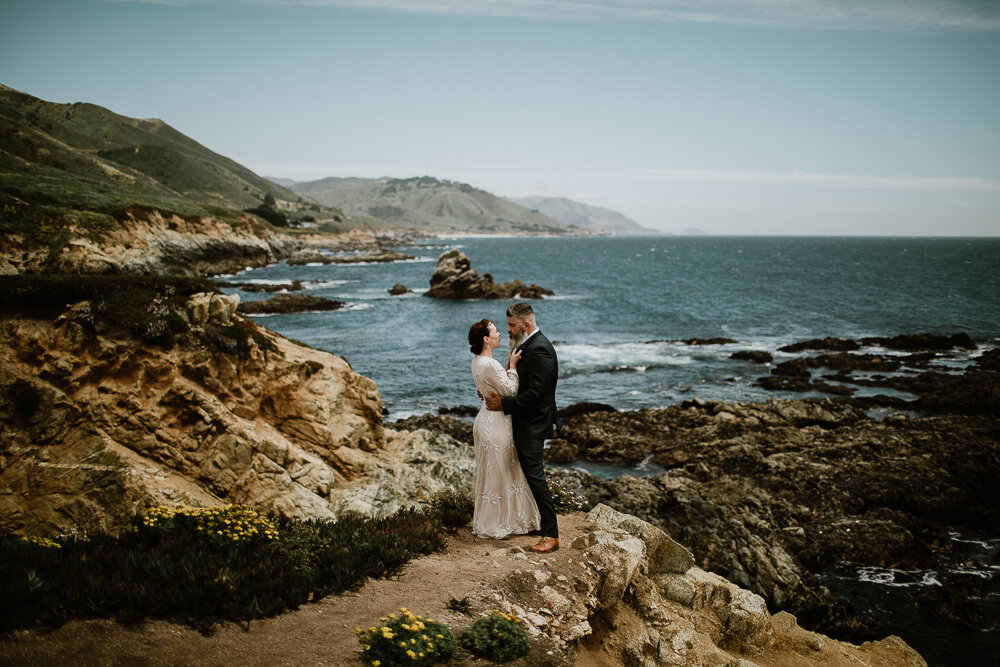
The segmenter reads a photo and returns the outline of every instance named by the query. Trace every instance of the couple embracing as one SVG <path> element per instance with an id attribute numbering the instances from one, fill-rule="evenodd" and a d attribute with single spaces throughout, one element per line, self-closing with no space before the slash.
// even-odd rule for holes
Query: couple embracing
<path id="1" fill-rule="evenodd" d="M 472 363 L 473 378 L 484 403 L 475 420 L 473 431 L 476 461 L 475 509 L 473 519 L 473 534 L 481 537 L 501 539 L 513 534 L 541 535 L 540 541 L 530 549 L 541 554 L 558 550 L 558 526 L 553 500 L 545 475 L 542 454 L 545 439 L 552 437 L 553 427 L 560 425 L 555 403 L 558 363 L 552 344 L 538 329 L 532 307 L 525 303 L 516 303 L 506 310 L 511 349 L 506 368 L 494 359 L 491 352 L 501 345 L 497 326 L 487 319 L 474 323 L 469 331 L 470 350 L 476 355 Z"/>

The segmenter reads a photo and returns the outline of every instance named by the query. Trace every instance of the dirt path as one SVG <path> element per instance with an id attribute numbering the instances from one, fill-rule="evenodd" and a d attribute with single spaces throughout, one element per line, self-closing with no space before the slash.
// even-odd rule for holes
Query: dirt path
<path id="1" fill-rule="evenodd" d="M 498 550 L 531 546 L 537 538 L 517 536 L 501 541 L 475 538 L 466 527 L 450 538 L 446 550 L 408 563 L 397 577 L 369 581 L 358 591 L 330 597 L 276 617 L 250 622 L 248 629 L 228 622 L 208 636 L 186 626 L 156 620 L 132 629 L 108 620 L 73 621 L 52 632 L 21 631 L 0 640 L 0 665 L 194 665 L 239 667 L 290 665 L 360 665 L 360 650 L 353 629 L 374 625 L 380 617 L 403 606 L 447 624 L 456 635 L 475 619 L 446 608 L 450 599 L 468 597 L 474 600 L 490 597 L 502 578 L 519 569 L 528 570 L 533 562 L 547 560 L 553 570 L 571 567 L 574 550 L 568 546 L 586 521 L 583 512 L 560 517 L 561 549 L 553 555 L 526 554 L 515 558 L 491 556 Z M 532 653 L 509 666 L 565 663 L 550 646 L 534 640 Z M 493 665 L 460 649 L 449 664 L 454 666 Z M 491 607 L 478 605 L 485 612 Z"/>

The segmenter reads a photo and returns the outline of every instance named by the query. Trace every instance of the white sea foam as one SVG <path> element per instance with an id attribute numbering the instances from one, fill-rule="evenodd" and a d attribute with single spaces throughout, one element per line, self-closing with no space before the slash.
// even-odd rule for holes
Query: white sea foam
<path id="1" fill-rule="evenodd" d="M 655 367 L 687 365 L 693 363 L 694 359 L 687 350 L 671 344 L 653 344 L 633 342 L 632 343 L 592 344 L 576 344 L 560 343 L 555 346 L 560 359 L 561 371 L 568 375 L 597 372 L 636 372 L 641 373 Z"/>
<path id="2" fill-rule="evenodd" d="M 860 581 L 893 587 L 907 587 L 937 585 L 941 585 L 937 572 L 932 570 L 924 571 L 908 571 L 870 566 L 858 568 L 857 574 Z"/>

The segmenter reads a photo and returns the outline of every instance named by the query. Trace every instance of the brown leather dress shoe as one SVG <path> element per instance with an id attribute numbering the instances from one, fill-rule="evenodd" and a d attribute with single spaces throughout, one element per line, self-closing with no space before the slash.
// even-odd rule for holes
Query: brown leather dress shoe
<path id="1" fill-rule="evenodd" d="M 559 541 L 557 538 L 543 537 L 538 543 L 531 547 L 530 550 L 539 553 L 551 553 L 559 549 Z"/>

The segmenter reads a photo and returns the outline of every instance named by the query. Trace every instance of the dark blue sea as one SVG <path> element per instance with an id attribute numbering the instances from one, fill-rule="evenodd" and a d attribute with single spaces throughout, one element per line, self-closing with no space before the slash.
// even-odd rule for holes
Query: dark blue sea
<path id="1" fill-rule="evenodd" d="M 346 308 L 336 311 L 255 317 L 259 323 L 284 335 L 345 357 L 355 370 L 377 381 L 390 420 L 437 410 L 440 406 L 479 405 L 471 378 L 467 334 L 469 325 L 483 317 L 494 319 L 505 334 L 505 309 L 510 302 L 445 301 L 423 297 L 439 255 L 451 246 L 462 249 L 480 274 L 490 273 L 498 283 L 518 278 L 551 289 L 557 295 L 534 303 L 539 328 L 554 342 L 560 360 L 559 405 L 595 400 L 622 409 L 666 406 L 688 398 L 754 401 L 780 395 L 752 386 L 768 368 L 729 358 L 736 350 L 765 350 L 775 354 L 775 364 L 796 355 L 776 352 L 781 345 L 810 338 L 884 336 L 908 333 L 967 333 L 984 346 L 1000 346 L 1000 239 L 873 238 L 675 237 L 619 238 L 462 238 L 435 245 L 400 248 L 418 259 L 388 264 L 289 266 L 283 263 L 233 276 L 232 281 L 284 283 L 296 279 L 307 281 L 310 294 L 346 301 Z M 694 346 L 679 340 L 724 337 L 738 341 L 727 345 Z M 398 281 L 415 292 L 391 297 L 388 291 Z M 243 301 L 267 298 L 266 294 L 242 292 Z M 963 366 L 969 359 L 960 355 L 952 363 Z"/>
<path id="2" fill-rule="evenodd" d="M 417 259 L 387 264 L 292 266 L 282 263 L 226 278 L 234 282 L 281 283 L 305 280 L 310 294 L 346 301 L 347 306 L 336 311 L 254 317 L 259 323 L 286 336 L 345 357 L 356 371 L 377 381 L 390 421 L 447 407 L 478 406 L 467 341 L 468 326 L 484 317 L 493 319 L 505 334 L 505 302 L 444 301 L 424 297 L 439 254 L 455 246 L 467 254 L 478 273 L 490 273 L 498 283 L 518 278 L 555 291 L 556 296 L 533 303 L 540 328 L 553 341 L 561 363 L 557 399 L 561 407 L 589 400 L 624 409 L 667 406 L 692 397 L 721 400 L 758 401 L 777 396 L 804 397 L 810 394 L 781 394 L 754 387 L 754 380 L 768 372 L 767 366 L 729 358 L 737 350 L 771 351 L 775 364 L 798 355 L 777 352 L 781 345 L 813 338 L 857 338 L 933 332 L 943 334 L 966 332 L 980 345 L 979 351 L 954 353 L 943 362 L 959 371 L 985 349 L 1000 346 L 1000 238 L 620 237 L 619 238 L 459 238 L 399 249 Z M 997 632 L 978 633 L 913 617 L 905 600 L 913 585 L 897 586 L 890 573 L 831 572 L 828 584 L 886 622 L 887 631 L 903 636 L 933 664 L 971 664 L 1000 651 Z M 682 340 L 719 337 L 737 342 L 718 345 L 689 345 Z M 936 572 L 910 574 L 908 579 L 934 586 Z M 991 546 L 994 559 L 1000 533 L 973 539 Z M 414 292 L 392 297 L 387 291 L 398 282 Z M 240 292 L 246 302 L 270 295 Z M 606 478 L 621 471 L 592 469 Z"/>

